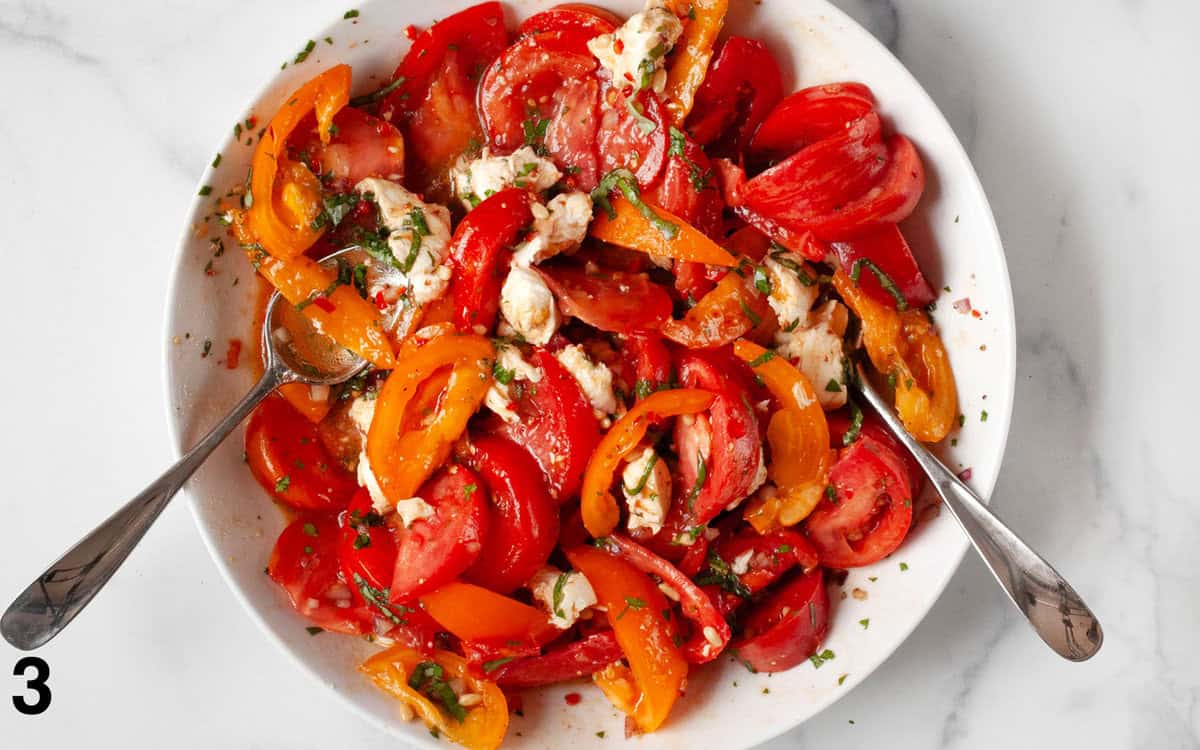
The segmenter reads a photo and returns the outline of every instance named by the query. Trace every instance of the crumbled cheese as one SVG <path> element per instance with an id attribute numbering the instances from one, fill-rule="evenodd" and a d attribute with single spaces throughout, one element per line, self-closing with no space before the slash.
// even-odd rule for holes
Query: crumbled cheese
<path id="1" fill-rule="evenodd" d="M 666 81 L 664 66 L 666 56 L 682 33 L 682 22 L 666 7 L 663 0 L 648 0 L 645 10 L 632 16 L 611 34 L 602 34 L 589 41 L 587 46 L 603 67 L 609 71 L 615 87 L 632 86 L 637 89 L 651 88 L 659 94 L 664 90 Z"/>
<path id="2" fill-rule="evenodd" d="M 436 510 L 419 496 L 398 501 L 395 506 L 395 510 L 405 527 L 409 527 L 418 520 L 432 518 Z"/>
<path id="3" fill-rule="evenodd" d="M 587 193 L 577 192 L 559 194 L 544 205 L 539 203 L 532 206 L 533 222 L 530 236 L 514 250 L 513 265 L 526 266 L 536 264 L 565 251 L 573 250 L 583 241 L 592 217 L 593 202 Z"/>
<path id="4" fill-rule="evenodd" d="M 576 379 L 596 412 L 603 416 L 616 412 L 617 405 L 612 386 L 613 374 L 605 364 L 592 361 L 580 345 L 572 344 L 555 353 L 555 357 Z"/>
<path id="5" fill-rule="evenodd" d="M 470 160 L 463 156 L 452 167 L 450 177 L 454 191 L 468 211 L 490 196 L 508 187 L 519 187 L 542 191 L 548 189 L 561 179 L 561 174 L 552 161 L 541 157 L 529 146 L 523 146 L 507 156 L 492 156 L 486 147 L 478 158 Z"/>
<path id="6" fill-rule="evenodd" d="M 622 489 L 629 512 L 628 527 L 630 531 L 645 527 L 652 534 L 660 533 L 671 502 L 671 483 L 669 467 L 655 452 L 652 448 L 648 447 L 626 464 L 622 474 Z"/>
<path id="7" fill-rule="evenodd" d="M 846 403 L 847 394 L 843 378 L 843 346 L 842 331 L 838 331 L 834 321 L 843 316 L 839 312 L 839 302 L 832 300 L 810 313 L 803 324 L 791 331 L 779 331 L 776 335 L 776 351 L 799 369 L 812 385 L 821 406 L 827 410 L 839 408 Z M 829 390 L 828 385 L 832 381 L 839 384 L 838 391 Z"/>
<path id="8" fill-rule="evenodd" d="M 416 304 L 423 305 L 442 296 L 448 287 L 451 274 L 450 266 L 445 262 L 451 237 L 451 222 L 448 208 L 437 204 L 428 204 L 399 184 L 378 178 L 367 178 L 357 184 L 356 192 L 373 194 L 383 225 L 390 231 L 388 246 L 397 262 L 401 264 L 397 278 L 400 283 L 405 285 L 409 296 Z M 423 217 L 428 233 L 421 232 L 419 246 L 414 254 L 415 235 L 412 215 L 415 210 Z"/>
<path id="9" fill-rule="evenodd" d="M 746 574 L 749 570 L 750 561 L 754 555 L 754 549 L 749 549 L 736 557 L 730 564 L 730 571 L 739 576 Z"/>
<path id="10" fill-rule="evenodd" d="M 352 402 L 348 412 L 348 416 L 358 429 L 364 436 L 368 433 L 375 414 L 376 402 L 374 398 L 369 399 L 363 396 L 359 396 Z"/>
<path id="11" fill-rule="evenodd" d="M 372 471 L 366 451 L 360 452 L 356 473 L 358 483 L 361 487 L 366 488 L 372 501 L 373 509 L 380 514 L 385 514 L 392 510 L 392 505 L 383 492 L 377 478 Z"/>
<path id="12" fill-rule="evenodd" d="M 544 345 L 549 342 L 561 323 L 561 317 L 553 294 L 539 274 L 527 268 L 514 265 L 509 272 L 502 287 L 500 297 L 500 309 L 504 319 L 514 331 L 531 344 Z"/>
<path id="13" fill-rule="evenodd" d="M 549 622 L 554 626 L 564 630 L 572 626 L 587 609 L 596 605 L 598 600 L 590 583 L 584 575 L 577 571 L 563 572 L 551 566 L 546 566 L 539 570 L 530 580 L 528 585 L 533 596 L 549 613 Z M 558 590 L 557 602 L 555 595 Z"/>
<path id="14" fill-rule="evenodd" d="M 487 407 L 507 422 L 514 423 L 519 419 L 513 408 L 514 395 L 514 384 L 520 380 L 536 383 L 541 381 L 543 373 L 523 358 L 519 349 L 510 345 L 501 345 L 498 351 L 496 363 L 497 369 L 512 373 L 512 379 L 506 384 L 494 377 L 483 401 Z"/>
<path id="15" fill-rule="evenodd" d="M 803 259 L 789 251 L 771 253 L 764 260 L 764 267 L 770 286 L 770 292 L 767 296 L 768 303 L 777 316 L 781 329 L 794 329 L 807 320 L 810 309 L 816 300 L 819 293 L 819 286 L 812 281 L 817 277 L 810 267 L 803 264 Z M 800 273 L 808 274 L 810 282 L 807 286 L 802 282 Z M 798 274 L 797 268 L 802 269 Z"/>

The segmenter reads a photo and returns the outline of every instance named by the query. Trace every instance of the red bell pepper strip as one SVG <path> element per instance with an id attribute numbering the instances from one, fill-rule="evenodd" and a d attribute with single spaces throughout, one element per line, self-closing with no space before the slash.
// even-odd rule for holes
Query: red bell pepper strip
<path id="1" fill-rule="evenodd" d="M 453 273 L 449 293 L 454 302 L 454 322 L 461 331 L 472 331 L 477 325 L 488 331 L 495 325 L 503 276 L 499 269 L 507 267 L 506 254 L 520 232 L 531 222 L 530 192 L 517 188 L 508 188 L 489 197 L 472 210 L 457 227 L 451 240 L 450 251 Z"/>
<path id="2" fill-rule="evenodd" d="M 829 603 L 822 572 L 819 568 L 789 581 L 753 609 L 745 621 L 742 636 L 732 644 L 738 658 L 753 671 L 770 672 L 784 671 L 798 665 L 815 653 L 828 631 Z"/>
<path id="3" fill-rule="evenodd" d="M 484 670 L 488 677 L 507 689 L 523 689 L 548 685 L 588 676 L 621 659 L 623 655 L 613 630 L 603 630 L 562 646 L 549 650 L 543 655 L 509 661 L 489 671 L 485 663 Z"/>

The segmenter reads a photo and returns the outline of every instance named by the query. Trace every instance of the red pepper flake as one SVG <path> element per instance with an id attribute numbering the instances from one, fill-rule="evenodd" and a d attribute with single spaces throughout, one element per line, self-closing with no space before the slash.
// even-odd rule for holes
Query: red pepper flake
<path id="1" fill-rule="evenodd" d="M 982 317 L 982 315 L 979 310 L 973 309 L 971 311 L 972 316 L 978 319 Z"/>
<path id="2" fill-rule="evenodd" d="M 241 340 L 235 338 L 229 340 L 229 342 L 225 358 L 225 364 L 227 369 L 232 370 L 237 369 L 242 346 Z"/>
<path id="3" fill-rule="evenodd" d="M 335 311 L 336 307 L 332 301 L 323 295 L 313 298 L 313 304 L 327 313 L 331 313 Z"/>
<path id="4" fill-rule="evenodd" d="M 567 693 L 564 697 L 566 704 L 572 706 L 577 705 L 581 702 L 582 698 L 580 694 L 576 692 L 570 692 L 572 693 Z"/>
<path id="5" fill-rule="evenodd" d="M 407 39 L 411 41 L 416 39 L 420 33 L 419 29 L 414 25 L 410 25 L 405 28 L 404 33 Z"/>
<path id="6" fill-rule="evenodd" d="M 257 116 L 252 115 L 246 119 L 245 124 L 247 130 L 253 129 L 257 124 Z"/>
<path id="7" fill-rule="evenodd" d="M 379 310 L 385 310 L 388 305 L 387 301 L 384 297 L 383 291 L 379 290 L 375 296 L 374 301 L 375 304 Z"/>
<path id="8" fill-rule="evenodd" d="M 614 49 L 617 54 L 623 54 L 625 47 L 623 40 L 618 38 L 614 43 Z"/>

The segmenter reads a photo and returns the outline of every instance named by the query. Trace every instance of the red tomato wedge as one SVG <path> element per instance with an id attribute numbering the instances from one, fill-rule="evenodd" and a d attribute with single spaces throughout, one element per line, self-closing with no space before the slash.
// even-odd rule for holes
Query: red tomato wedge
<path id="1" fill-rule="evenodd" d="M 600 83 L 594 76 L 588 76 L 563 89 L 550 116 L 545 135 L 544 144 L 549 155 L 564 172 L 563 182 L 568 188 L 586 191 L 593 190 L 601 178 L 598 156 L 596 152 L 596 130 L 599 123 Z"/>
<path id="2" fill-rule="evenodd" d="M 784 157 L 810 144 L 836 134 L 852 122 L 864 116 L 875 108 L 875 100 L 870 90 L 864 83 L 847 82 L 814 86 L 797 91 L 784 98 L 768 115 L 754 136 L 749 149 L 757 155 Z"/>
<path id="3" fill-rule="evenodd" d="M 844 450 L 830 472 L 830 483 L 834 489 L 835 499 L 824 497 L 804 522 L 808 537 L 818 552 L 822 565 L 837 568 L 859 567 L 876 562 L 895 551 L 906 536 L 912 521 L 911 493 L 906 466 L 890 448 L 868 436 L 860 436 L 852 445 Z"/>
<path id="4" fill-rule="evenodd" d="M 864 435 L 889 448 L 903 463 L 907 471 L 911 496 L 914 500 L 918 497 L 926 479 L 924 472 L 915 458 L 884 425 L 878 416 L 872 412 L 864 412 L 864 418 L 858 434 Z M 845 445 L 844 436 L 851 428 L 851 419 L 845 408 L 827 415 L 831 444 L 836 449 L 841 449 Z"/>
<path id="5" fill-rule="evenodd" d="M 373 512 L 370 496 L 364 488 L 355 493 L 348 509 L 340 516 L 341 530 L 339 546 L 339 554 L 343 579 L 353 587 L 356 599 L 363 600 L 362 594 L 355 585 L 357 575 L 372 588 L 383 591 L 390 587 L 394 569 L 397 549 L 392 529 L 379 514 Z"/>
<path id="6" fill-rule="evenodd" d="M 453 301 L 454 322 L 460 330 L 471 331 L 477 325 L 489 331 L 495 326 L 503 277 L 500 269 L 508 267 L 509 248 L 518 235 L 532 220 L 529 191 L 509 187 L 487 198 L 471 211 L 455 229 L 450 248 L 453 271 L 449 294 Z"/>
<path id="7" fill-rule="evenodd" d="M 327 144 L 320 140 L 315 116 L 307 116 L 288 139 L 289 158 L 307 165 L 314 175 L 319 175 L 326 189 L 339 193 L 351 191 L 362 179 L 376 177 L 397 181 L 404 179 L 405 157 L 405 143 L 400 131 L 393 124 L 352 107 L 344 107 L 333 117 L 334 133 Z"/>
<path id="8" fill-rule="evenodd" d="M 656 330 L 671 317 L 672 304 L 670 296 L 666 289 L 650 281 L 645 273 L 633 273 L 567 264 L 555 264 L 536 268 L 556 296 L 561 312 L 602 330 L 617 333 Z"/>
<path id="9" fill-rule="evenodd" d="M 807 225 L 818 237 L 829 240 L 843 239 L 871 232 L 890 223 L 899 223 L 910 215 L 919 201 L 925 187 L 925 171 L 920 156 L 912 142 L 904 136 L 899 134 L 889 137 L 887 144 L 889 156 L 887 169 L 877 184 L 861 196 L 824 215 L 810 218 Z"/>
<path id="10" fill-rule="evenodd" d="M 829 602 L 821 569 L 815 569 L 789 581 L 754 608 L 744 622 L 741 638 L 733 643 L 733 648 L 740 659 L 755 672 L 779 672 L 797 666 L 814 654 L 828 632 Z"/>
<path id="11" fill-rule="evenodd" d="M 686 122 L 686 129 L 696 141 L 705 146 L 711 146 L 710 153 L 728 156 L 740 154 L 748 144 L 759 126 L 782 97 L 781 75 L 777 62 L 762 42 L 738 36 L 730 36 L 715 55 L 703 83 L 697 92 L 691 113 Z"/>
<path id="12" fill-rule="evenodd" d="M 660 336 L 650 333 L 635 333 L 625 336 L 622 342 L 622 351 L 626 358 L 622 365 L 622 370 L 625 377 L 625 390 L 637 399 L 644 398 L 650 394 L 669 385 L 673 378 L 673 365 L 670 352 Z"/>
<path id="13" fill-rule="evenodd" d="M 835 212 L 870 189 L 878 180 L 887 163 L 887 152 L 880 135 L 880 118 L 872 112 L 855 122 L 843 132 L 810 145 L 748 181 L 740 192 L 746 205 L 771 219 L 796 227 L 803 227 L 818 217 Z"/>
<path id="14" fill-rule="evenodd" d="M 573 375 L 547 350 L 536 347 L 528 360 L 542 372 L 542 379 L 536 384 L 523 387 L 511 407 L 517 419 L 511 422 L 496 418 L 489 421 L 489 430 L 503 435 L 522 447 L 540 466 L 551 494 L 561 504 L 578 493 L 589 458 L 600 441 L 600 427 L 590 403 Z"/>
<path id="15" fill-rule="evenodd" d="M 395 72 L 393 79 L 403 77 L 404 82 L 383 100 L 379 116 L 401 126 L 406 139 L 411 187 L 440 198 L 450 194 L 445 172 L 450 165 L 481 133 L 476 112 L 476 89 L 482 73 L 503 50 L 507 42 L 502 6 L 497 2 L 486 2 L 456 13 L 431 26 L 418 36 Z"/>
<path id="16" fill-rule="evenodd" d="M 643 90 L 626 96 L 610 88 L 605 94 L 612 106 L 602 110 L 597 135 L 597 147 L 602 175 L 615 169 L 624 167 L 635 175 L 640 186 L 648 187 L 655 181 L 664 166 L 669 145 L 665 111 L 657 96 L 651 90 Z"/>
<path id="17" fill-rule="evenodd" d="M 478 473 L 490 495 L 490 505 L 487 538 L 477 560 L 463 575 L 469 580 L 501 593 L 510 592 L 527 581 L 547 560 L 557 541 L 559 526 L 557 504 L 546 489 L 540 468 L 523 448 L 504 437 L 485 435 L 472 438 L 468 447 L 460 452 L 460 459 Z"/>
<path id="18" fill-rule="evenodd" d="M 565 645 L 554 648 L 541 655 L 512 661 L 501 665 L 489 672 L 485 669 L 485 673 L 502 687 L 517 690 L 553 684 L 588 676 L 621 659 L 623 654 L 612 630 L 602 630 Z"/>
<path id="19" fill-rule="evenodd" d="M 266 398 L 255 410 L 246 429 L 245 447 L 246 459 L 252 474 L 273 499 L 300 510 L 338 510 L 347 506 L 357 487 L 355 480 L 326 450 L 316 427 L 280 397 Z"/>
<path id="20" fill-rule="evenodd" d="M 719 241 L 721 237 L 723 202 L 718 182 L 711 162 L 698 143 L 685 135 L 681 141 L 673 135 L 666 163 L 658 179 L 643 195 L 647 201 L 681 218 L 710 237 Z"/>
<path id="21" fill-rule="evenodd" d="M 895 225 L 887 225 L 877 231 L 851 239 L 831 243 L 831 247 L 836 254 L 843 269 L 858 276 L 857 284 L 866 294 L 884 306 L 894 309 L 898 307 L 898 299 L 882 285 L 888 282 L 896 294 L 899 294 L 907 307 L 925 307 L 935 299 L 936 295 L 921 271 L 900 229 Z"/>
<path id="22" fill-rule="evenodd" d="M 396 557 L 390 592 L 392 602 L 406 602 L 453 580 L 470 567 L 479 557 L 487 538 L 489 526 L 488 495 L 479 477 L 463 466 L 451 466 L 433 475 L 418 491 L 417 495 L 434 508 L 433 517 L 415 520 L 408 528 L 400 527 L 395 532 Z"/>
<path id="23" fill-rule="evenodd" d="M 267 567 L 269 576 L 285 590 L 294 608 L 316 625 L 327 630 L 357 635 L 374 631 L 374 616 L 368 608 L 357 603 L 349 585 L 340 578 L 338 548 L 341 530 L 331 515 L 301 515 L 284 529 L 276 543 Z"/>
<path id="24" fill-rule="evenodd" d="M 518 35 L 523 36 L 549 31 L 565 31 L 572 30 L 583 31 L 593 36 L 612 32 L 623 21 L 608 9 L 581 3 L 565 3 L 535 14 L 522 22 L 518 28 Z"/>

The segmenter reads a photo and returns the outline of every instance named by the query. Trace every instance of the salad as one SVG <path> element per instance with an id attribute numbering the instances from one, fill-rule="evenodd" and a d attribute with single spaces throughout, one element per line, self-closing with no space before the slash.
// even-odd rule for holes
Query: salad
<path id="1" fill-rule="evenodd" d="M 534 15 L 510 31 L 499 2 L 478 4 L 418 31 L 389 82 L 354 98 L 350 66 L 330 66 L 292 93 L 259 133 L 245 186 L 222 201 L 221 216 L 264 282 L 324 335 L 371 363 L 367 372 L 336 388 L 287 385 L 257 409 L 245 432 L 248 470 L 290 517 L 266 569 L 314 634 L 329 631 L 370 640 L 381 648 L 358 668 L 408 716 L 469 749 L 498 747 L 524 690 L 572 680 L 590 681 L 627 717 L 628 734 L 655 732 L 685 695 L 689 672 L 731 654 L 752 671 L 788 670 L 819 654 L 831 612 L 825 581 L 893 554 L 909 532 L 923 476 L 911 456 L 851 395 L 857 361 L 886 390 L 909 433 L 925 443 L 939 443 L 958 423 L 956 387 L 945 349 L 927 311 L 936 298 L 897 225 L 912 212 L 924 189 L 923 164 L 912 141 L 886 128 L 866 84 L 835 82 L 785 94 L 778 63 L 760 41 L 721 33 L 728 0 L 649 0 L 643 10 L 626 19 L 596 7 L 568 3 Z M 364 262 L 318 260 L 353 245 Z"/>

